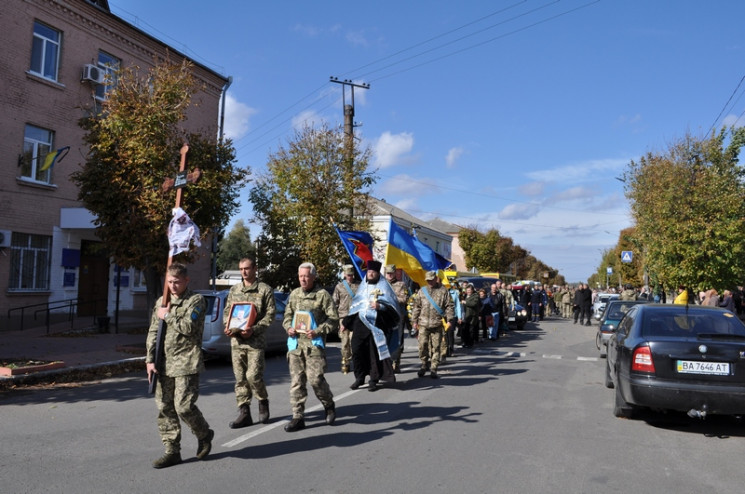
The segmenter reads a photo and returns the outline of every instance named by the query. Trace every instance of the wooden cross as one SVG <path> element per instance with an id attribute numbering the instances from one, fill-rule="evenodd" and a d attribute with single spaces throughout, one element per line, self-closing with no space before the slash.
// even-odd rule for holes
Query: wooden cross
<path id="1" fill-rule="evenodd" d="M 184 144 L 180 150 L 181 159 L 180 160 L 179 172 L 176 179 L 169 178 L 165 180 L 162 186 L 163 192 L 176 188 L 176 197 L 175 208 L 180 208 L 182 199 L 182 188 L 189 183 L 196 183 L 201 176 L 201 171 L 197 168 L 191 173 L 187 174 L 185 170 L 186 166 L 186 158 L 189 148 L 188 144 Z M 161 363 L 163 356 L 163 349 L 165 334 L 165 323 L 161 319 L 156 338 L 155 361 L 155 366 L 159 373 L 163 371 Z M 169 255 L 167 263 L 161 307 L 166 308 L 170 301 L 170 292 L 168 288 L 167 275 L 167 271 L 172 263 L 172 256 L 170 248 Z M 150 380 L 148 389 L 150 394 L 154 393 L 157 380 L 157 375 Z"/>

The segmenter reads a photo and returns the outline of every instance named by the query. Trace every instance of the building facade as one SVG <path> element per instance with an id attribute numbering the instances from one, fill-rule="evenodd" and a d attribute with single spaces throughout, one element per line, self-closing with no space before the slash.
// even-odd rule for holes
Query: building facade
<path id="1" fill-rule="evenodd" d="M 20 307 L 74 299 L 79 315 L 111 315 L 115 307 L 123 310 L 145 308 L 144 277 L 134 269 L 121 270 L 112 263 L 95 234 L 92 215 L 77 200 L 78 190 L 68 177 L 84 162 L 87 151 L 78 121 L 106 98 L 107 85 L 102 84 L 107 73 L 114 74 L 117 68 L 135 65 L 145 69 L 160 61 L 180 63 L 185 57 L 172 48 L 111 13 L 107 0 L 12 0 L 0 2 L 0 87 L 0 160 L 0 324 L 11 319 L 12 310 Z M 200 104 L 189 109 L 185 129 L 218 131 L 219 102 L 228 78 L 194 62 L 194 75 L 203 87 L 192 99 Z M 208 253 L 202 250 L 200 268 L 190 272 L 193 285 L 207 289 L 209 276 Z"/>

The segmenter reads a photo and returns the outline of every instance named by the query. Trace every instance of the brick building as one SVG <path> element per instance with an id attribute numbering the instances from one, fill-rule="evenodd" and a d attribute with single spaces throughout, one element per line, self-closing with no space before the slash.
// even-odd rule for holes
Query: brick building
<path id="1" fill-rule="evenodd" d="M 100 255 L 91 215 L 77 200 L 77 189 L 68 177 L 84 161 L 86 153 L 78 120 L 105 98 L 106 86 L 99 83 L 112 68 L 136 65 L 144 69 L 153 65 L 153 61 L 167 59 L 179 64 L 185 56 L 111 13 L 107 0 L 8 0 L 0 2 L 0 134 L 0 297 L 0 330 L 10 327 L 9 309 L 64 300 L 77 300 L 79 313 L 111 314 L 117 305 L 121 310 L 146 308 L 143 278 L 136 270 L 123 271 L 116 288 L 115 268 L 110 259 Z M 195 77 L 204 87 L 193 99 L 199 106 L 190 108 L 186 127 L 192 131 L 207 129 L 218 132 L 219 104 L 227 78 L 193 61 Z M 192 285 L 207 289 L 209 274 L 208 256 L 205 252 L 200 262 L 191 271 Z M 47 169 L 50 154 L 69 146 L 68 154 Z"/>

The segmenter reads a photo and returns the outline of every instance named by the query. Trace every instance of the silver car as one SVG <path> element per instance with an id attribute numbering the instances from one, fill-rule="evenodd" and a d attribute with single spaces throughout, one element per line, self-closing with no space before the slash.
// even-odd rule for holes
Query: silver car
<path id="1" fill-rule="evenodd" d="M 593 316 L 595 320 L 600 320 L 602 316 L 606 306 L 609 301 L 618 299 L 620 296 L 619 294 L 611 293 L 599 293 L 593 306 Z"/>
<path id="2" fill-rule="evenodd" d="M 223 313 L 227 296 L 228 290 L 219 291 L 203 290 L 195 290 L 204 296 L 208 304 L 202 343 L 202 349 L 206 356 L 229 358 L 231 353 L 230 338 L 224 334 L 224 328 Z M 266 351 L 284 351 L 287 347 L 287 334 L 282 325 L 288 294 L 276 291 L 274 295 L 276 308 L 275 320 L 266 331 Z"/>

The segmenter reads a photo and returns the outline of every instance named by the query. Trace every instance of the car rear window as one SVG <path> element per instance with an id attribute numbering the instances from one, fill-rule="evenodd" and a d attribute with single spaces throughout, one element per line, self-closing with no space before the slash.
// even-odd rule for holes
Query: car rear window
<path id="1" fill-rule="evenodd" d="M 642 336 L 663 336 L 696 337 L 700 335 L 737 335 L 745 337 L 745 326 L 735 315 L 728 311 L 702 311 L 678 309 L 679 310 L 649 311 L 643 314 L 642 325 Z"/>
<path id="2" fill-rule="evenodd" d="M 608 314 L 607 319 L 620 320 L 626 313 L 634 304 L 611 304 L 608 308 Z"/>

